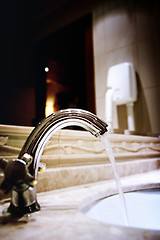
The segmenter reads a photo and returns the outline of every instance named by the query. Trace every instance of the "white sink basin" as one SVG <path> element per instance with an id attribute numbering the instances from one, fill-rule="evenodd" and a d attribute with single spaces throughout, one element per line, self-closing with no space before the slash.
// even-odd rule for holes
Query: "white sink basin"
<path id="1" fill-rule="evenodd" d="M 156 230 L 160 230 L 160 189 L 153 189 L 151 190 L 144 190 L 133 192 L 126 193 L 124 194 L 126 202 L 129 222 L 129 226 L 132 227 L 149 229 Z M 83 210 L 88 217 L 101 221 L 101 222 L 125 226 L 124 220 L 123 217 L 123 207 L 120 200 L 119 195 L 116 195 L 96 201 L 91 207 L 87 209 L 87 208 Z"/>

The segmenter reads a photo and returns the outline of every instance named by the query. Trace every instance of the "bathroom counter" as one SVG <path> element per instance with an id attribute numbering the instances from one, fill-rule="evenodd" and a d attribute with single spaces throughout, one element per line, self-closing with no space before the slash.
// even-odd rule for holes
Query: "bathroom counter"
<path id="1" fill-rule="evenodd" d="M 116 239 L 121 240 L 135 239 L 139 240 L 144 239 L 160 239 L 160 231 L 139 229 L 119 226 L 107 224 L 91 219 L 84 215 L 81 211 L 83 208 L 97 200 L 117 193 L 117 188 L 114 180 L 105 180 L 103 181 L 61 189 L 40 193 L 38 195 L 38 200 L 41 206 L 41 211 L 34 213 L 29 216 L 24 216 L 17 222 L 0 225 L 0 235 L 1 239 L 6 240 L 18 239 L 25 240 L 31 239 L 48 240 L 52 239 L 59 240 L 95 240 Z M 160 187 L 160 169 L 144 173 L 120 178 L 124 192 L 137 190 L 141 189 L 156 188 Z M 8 203 L 3 204 L 5 205 L 0 205 L 0 212 L 4 207 L 7 207 Z"/>
<path id="2" fill-rule="evenodd" d="M 117 193 L 117 188 L 107 154 L 101 141 L 93 136 L 89 133 L 84 131 L 64 130 L 60 130 L 52 137 L 47 144 L 40 159 L 47 165 L 46 171 L 38 173 L 38 201 L 41 206 L 41 211 L 28 215 L 24 216 L 16 222 L 2 224 L 3 220 L 2 213 L 3 209 L 8 207 L 9 204 L 0 190 L 0 223 L 0 239 L 7 240 L 12 240 L 17 239 L 26 240 L 34 238 L 40 240 L 48 240 L 52 239 L 57 240 L 97 240 L 114 239 L 123 240 L 160 239 L 160 231 L 138 229 L 107 224 L 91 219 L 86 216 L 82 213 L 82 209 L 100 199 Z M 117 167 L 121 180 L 124 192 L 144 189 L 160 187 L 160 138 L 137 136 L 129 136 L 118 134 L 107 134 L 111 143 L 117 164 Z M 32 129 L 28 127 L 10 126 L 0 125 L 0 142 L 1 158 L 5 158 L 9 160 L 17 158 L 18 154 Z M 0 171 L 0 183 L 3 178 L 3 173 Z"/>

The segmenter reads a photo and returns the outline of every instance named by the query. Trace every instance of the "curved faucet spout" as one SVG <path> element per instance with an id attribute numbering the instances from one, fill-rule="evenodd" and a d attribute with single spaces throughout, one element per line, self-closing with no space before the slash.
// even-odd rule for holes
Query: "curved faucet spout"
<path id="1" fill-rule="evenodd" d="M 79 126 L 85 129 L 95 136 L 97 137 L 104 134 L 107 130 L 107 124 L 101 120 L 95 115 L 87 111 L 79 109 L 73 109 L 75 108 L 71 109 L 61 110 L 54 113 L 41 121 L 33 130 L 27 139 L 19 155 L 18 159 L 25 162 L 28 168 L 28 172 L 36 181 L 41 156 L 46 144 L 53 134 L 59 130 L 65 127 L 70 126 Z M 39 206 L 37 202 L 36 195 L 36 186 L 24 186 L 24 181 L 22 186 L 14 187 L 12 191 L 12 201 L 8 211 L 15 212 L 16 209 L 19 208 L 19 199 L 22 198 L 20 209 L 24 209 L 21 211 L 26 212 L 30 211 L 33 212 L 39 210 Z M 20 189 L 24 189 L 21 192 Z"/>
<path id="2" fill-rule="evenodd" d="M 41 155 L 45 146 L 47 142 L 51 137 L 56 132 L 61 129 L 68 126 L 79 126 L 85 129 L 95 136 L 97 137 L 100 135 L 104 134 L 107 130 L 107 124 L 101 120 L 95 115 L 87 111 L 79 109 L 67 109 L 65 110 L 61 110 L 57 112 L 54 113 L 41 121 L 34 129 L 29 136 L 21 151 L 19 155 L 19 159 L 21 159 L 24 154 L 27 153 L 33 157 L 33 159 L 32 163 L 29 168 L 30 172 L 36 179 L 37 177 L 38 167 Z"/>

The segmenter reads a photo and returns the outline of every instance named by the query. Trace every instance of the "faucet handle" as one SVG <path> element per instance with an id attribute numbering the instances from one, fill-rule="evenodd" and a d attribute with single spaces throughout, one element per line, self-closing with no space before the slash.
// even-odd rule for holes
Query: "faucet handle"
<path id="1" fill-rule="evenodd" d="M 6 194 L 10 192 L 14 186 L 18 187 L 22 186 L 22 183 L 24 183 L 30 186 L 35 186 L 37 182 L 36 181 L 32 175 L 28 172 L 28 168 L 25 161 L 21 159 L 14 159 L 10 161 L 4 159 L 0 159 L 0 168 L 2 168 L 4 172 L 4 179 L 0 187 Z"/>

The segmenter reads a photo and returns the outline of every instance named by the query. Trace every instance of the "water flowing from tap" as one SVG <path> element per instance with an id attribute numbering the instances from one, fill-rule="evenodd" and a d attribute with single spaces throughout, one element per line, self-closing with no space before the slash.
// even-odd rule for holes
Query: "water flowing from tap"
<path id="1" fill-rule="evenodd" d="M 114 175 L 118 190 L 120 199 L 122 204 L 124 219 L 125 225 L 128 226 L 129 224 L 128 214 L 127 209 L 126 203 L 124 195 L 121 184 L 120 178 L 117 170 L 116 163 L 112 148 L 110 142 L 106 133 L 100 136 L 101 138 L 102 143 L 103 141 L 104 146 L 109 158 L 113 171 Z"/>

